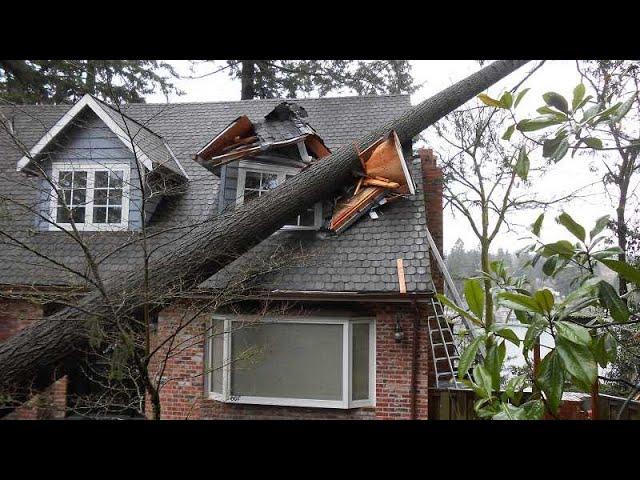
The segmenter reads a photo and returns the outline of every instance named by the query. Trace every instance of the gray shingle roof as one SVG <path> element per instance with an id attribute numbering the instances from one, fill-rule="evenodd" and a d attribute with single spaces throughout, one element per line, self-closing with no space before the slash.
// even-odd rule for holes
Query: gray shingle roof
<path id="1" fill-rule="evenodd" d="M 228 270 L 250 262 L 280 246 L 285 249 L 304 252 L 282 269 L 261 277 L 262 285 L 272 289 L 306 291 L 313 290 L 338 291 L 385 292 L 399 291 L 395 264 L 396 258 L 404 257 L 408 291 L 426 291 L 432 288 L 429 272 L 428 250 L 424 228 L 426 222 L 418 163 L 412 167 L 420 191 L 410 199 L 384 206 L 379 211 L 380 217 L 377 221 L 365 216 L 339 237 L 325 238 L 315 232 L 278 232 L 234 263 Z M 282 99 L 228 102 L 159 104 L 132 104 L 124 107 L 123 112 L 164 139 L 190 177 L 185 192 L 178 196 L 165 198 L 158 207 L 149 228 L 164 229 L 199 221 L 217 213 L 219 178 L 192 160 L 191 156 L 234 119 L 246 113 L 252 121 L 259 121 Z M 0 229 L 28 246 L 80 271 L 87 269 L 79 247 L 62 232 L 34 232 L 34 215 L 16 204 L 32 205 L 35 201 L 35 182 L 14 169 L 21 153 L 4 133 L 0 131 Z M 410 106 L 409 96 L 400 95 L 307 99 L 296 100 L 309 112 L 306 119 L 333 151 L 380 124 L 398 116 Z M 79 283 L 76 276 L 25 250 L 6 237 L 0 239 L 0 284 L 58 284 Z M 68 110 L 69 106 L 1 106 L 0 111 L 14 120 L 15 131 L 28 149 Z M 105 255 L 136 234 L 129 232 L 85 232 L 83 236 L 97 255 Z M 102 263 L 100 269 L 106 277 L 124 271 L 140 259 L 139 249 L 129 248 L 118 252 Z M 217 285 L 227 272 L 222 271 L 205 285 Z"/>

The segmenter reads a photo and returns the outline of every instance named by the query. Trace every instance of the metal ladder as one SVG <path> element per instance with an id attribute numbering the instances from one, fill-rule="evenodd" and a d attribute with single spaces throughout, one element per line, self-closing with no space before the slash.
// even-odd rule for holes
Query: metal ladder
<path id="1" fill-rule="evenodd" d="M 444 314 L 443 308 L 438 300 L 433 297 L 430 300 L 433 314 L 427 317 L 432 357 L 432 361 L 437 388 L 462 388 L 461 382 L 457 379 L 458 367 L 460 356 L 455 341 L 454 333 Z"/>
<path id="2" fill-rule="evenodd" d="M 430 300 L 433 313 L 427 320 L 436 384 L 437 388 L 465 388 L 463 384 L 457 379 L 458 365 L 460 358 L 453 331 L 444 314 L 443 306 L 434 296 Z M 427 238 L 431 253 L 439 267 L 456 305 L 461 308 L 465 308 L 465 304 L 462 300 L 430 233 L 426 227 Z M 472 339 L 475 335 L 473 329 L 465 317 L 455 316 L 460 318 Z M 480 361 L 484 354 L 482 347 L 477 357 Z"/>

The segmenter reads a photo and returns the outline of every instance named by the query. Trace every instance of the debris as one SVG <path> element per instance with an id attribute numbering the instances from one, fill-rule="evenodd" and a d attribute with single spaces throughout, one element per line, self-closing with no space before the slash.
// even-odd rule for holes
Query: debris
<path id="1" fill-rule="evenodd" d="M 359 218 L 377 205 L 381 205 L 401 195 L 415 194 L 415 187 L 402 152 L 401 144 L 395 131 L 391 131 L 388 135 L 379 139 L 361 153 L 357 151 L 363 170 L 357 174 L 358 178 L 352 196 L 341 200 L 337 204 L 328 228 L 338 234 L 342 232 L 351 225 Z"/>
<path id="2" fill-rule="evenodd" d="M 307 121 L 303 120 L 308 114 L 304 108 L 294 103 L 288 102 L 282 102 L 266 115 L 262 121 L 253 122 L 245 115 L 238 117 L 193 156 L 193 159 L 209 170 L 217 174 L 221 166 L 236 160 L 247 157 L 270 156 L 270 158 L 290 163 L 299 163 L 301 167 L 311 162 L 328 156 L 331 152 L 320 137 Z M 297 144 L 299 151 L 299 159 L 292 159 L 290 154 L 278 155 L 278 151 Z"/>
<path id="3" fill-rule="evenodd" d="M 407 293 L 405 277 L 403 259 L 398 257 L 397 262 L 397 269 L 400 293 Z"/>

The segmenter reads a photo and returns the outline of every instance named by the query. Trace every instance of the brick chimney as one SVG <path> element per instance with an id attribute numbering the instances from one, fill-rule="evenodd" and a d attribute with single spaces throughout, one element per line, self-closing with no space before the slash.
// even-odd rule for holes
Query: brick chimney
<path id="1" fill-rule="evenodd" d="M 442 170 L 436 163 L 436 157 L 431 149 L 421 148 L 417 151 L 421 161 L 425 207 L 427 226 L 440 253 L 443 257 L 443 175 Z M 444 293 L 444 277 L 434 257 L 430 256 L 431 275 L 437 292 Z"/>

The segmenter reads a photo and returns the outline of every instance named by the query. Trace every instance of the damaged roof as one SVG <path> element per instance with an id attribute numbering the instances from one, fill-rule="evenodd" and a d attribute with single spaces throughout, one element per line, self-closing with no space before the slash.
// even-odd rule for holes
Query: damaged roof
<path id="1" fill-rule="evenodd" d="M 418 191 L 408 199 L 383 206 L 377 211 L 381 218 L 374 220 L 366 215 L 339 236 L 325 238 L 317 232 L 279 231 L 202 285 L 219 286 L 229 271 L 245 262 L 258 263 L 254 260 L 279 249 L 301 252 L 300 256 L 293 255 L 283 269 L 259 278 L 265 289 L 285 291 L 362 292 L 398 292 L 396 258 L 404 258 L 407 291 L 432 291 L 425 226 L 426 222 L 420 178 L 420 164 L 413 162 L 411 166 Z M 164 230 L 182 225 L 188 228 L 194 223 L 218 214 L 220 178 L 194 161 L 192 155 L 234 120 L 245 115 L 256 125 L 283 100 L 272 99 L 228 102 L 125 105 L 123 109 L 128 118 L 162 138 L 188 176 L 184 193 L 162 200 L 151 221 L 150 229 Z M 323 140 L 329 149 L 334 150 L 399 115 L 411 105 L 407 95 L 297 99 L 307 112 L 305 119 Z M 34 219 L 13 204 L 4 202 L 0 216 L 0 228 L 13 233 L 22 241 L 82 271 L 87 266 L 80 248 L 61 232 L 33 231 Z M 0 240 L 0 284 L 77 284 L 77 278 L 44 260 Z M 17 134 L 29 149 L 72 107 L 60 106 L 38 106 L 0 107 L 6 117 L 12 119 Z M 26 203 L 32 202 L 35 191 L 24 174 L 15 170 L 20 153 L 0 128 L 0 193 Z M 132 236 L 132 232 L 83 232 L 88 244 L 99 256 L 108 254 Z M 118 275 L 140 259 L 140 249 L 128 248 L 117 252 L 101 263 L 100 268 L 104 276 Z"/>

